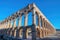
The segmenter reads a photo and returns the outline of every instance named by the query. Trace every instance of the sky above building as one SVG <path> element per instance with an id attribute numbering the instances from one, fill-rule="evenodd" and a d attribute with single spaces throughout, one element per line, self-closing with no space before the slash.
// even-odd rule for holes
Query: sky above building
<path id="1" fill-rule="evenodd" d="M 13 14 L 17 11 L 23 8 L 29 4 L 33 3 L 37 4 L 36 5 L 42 12 L 47 18 L 54 26 L 56 29 L 60 29 L 60 0 L 0 0 L 0 21 L 4 20 L 4 19 Z"/>

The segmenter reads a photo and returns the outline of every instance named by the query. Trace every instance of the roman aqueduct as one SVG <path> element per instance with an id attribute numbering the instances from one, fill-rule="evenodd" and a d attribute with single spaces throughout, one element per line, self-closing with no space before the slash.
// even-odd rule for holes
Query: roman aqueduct
<path id="1" fill-rule="evenodd" d="M 24 8 L 18 11 L 14 14 L 12 14 L 12 15 L 8 17 L 0 23 L 0 34 L 8 35 L 11 36 L 19 38 L 23 38 L 24 39 L 28 38 L 29 34 L 30 36 L 31 34 L 32 40 L 35 40 L 37 38 L 35 37 L 42 38 L 51 34 L 54 34 L 56 31 L 54 27 L 49 21 L 37 7 L 34 3 L 32 4 L 30 4 Z M 30 11 L 32 14 L 32 24 L 30 25 L 28 25 L 29 22 L 27 21 L 31 19 L 28 19 L 28 15 Z M 22 20 L 22 16 L 24 15 L 24 25 L 22 26 L 21 24 L 23 23 Z M 37 23 L 36 21 L 37 19 Z M 17 20 L 19 21 L 16 21 Z"/>

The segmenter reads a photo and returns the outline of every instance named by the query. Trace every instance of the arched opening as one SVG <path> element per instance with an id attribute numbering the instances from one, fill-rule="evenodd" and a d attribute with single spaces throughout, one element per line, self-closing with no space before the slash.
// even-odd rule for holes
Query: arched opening
<path id="1" fill-rule="evenodd" d="M 19 31 L 19 36 L 22 40 L 23 36 L 23 31 L 22 27 Z"/>
<path id="2" fill-rule="evenodd" d="M 32 12 L 29 12 L 28 15 L 28 25 L 32 25 Z"/>
<path id="3" fill-rule="evenodd" d="M 23 28 L 21 27 L 18 28 L 20 29 L 17 29 L 16 33 L 17 31 L 16 36 L 16 37 L 22 39 L 23 37 Z"/>
<path id="4" fill-rule="evenodd" d="M 45 20 L 44 22 L 44 28 L 45 26 Z"/>
<path id="5" fill-rule="evenodd" d="M 39 21 L 38 17 L 39 19 L 37 12 L 36 13 L 36 26 L 38 26 L 38 19 Z"/>
<path id="6" fill-rule="evenodd" d="M 28 28 L 27 31 L 27 39 L 32 39 L 32 32 L 31 28 Z"/>
<path id="7" fill-rule="evenodd" d="M 43 37 L 43 33 L 42 24 L 42 16 L 40 16 L 40 25 L 41 31 L 39 32 L 41 32 L 40 36 Z"/>
<path id="8" fill-rule="evenodd" d="M 19 20 L 18 22 L 19 17 L 17 18 L 16 19 L 16 27 L 18 27 L 18 24 Z"/>
<path id="9" fill-rule="evenodd" d="M 36 13 L 36 35 L 38 39 L 39 33 L 39 16 L 37 12 Z"/>
<path id="10" fill-rule="evenodd" d="M 22 19 L 21 26 L 24 26 L 24 19 L 25 21 L 24 15 L 22 15 Z"/>
<path id="11" fill-rule="evenodd" d="M 16 37 L 16 26 L 12 31 L 12 36 Z"/>
<path id="12" fill-rule="evenodd" d="M 16 36 L 17 38 L 21 38 L 22 40 L 23 34 L 23 29 L 24 28 L 21 27 L 17 28 L 16 32 Z"/>
<path id="13" fill-rule="evenodd" d="M 13 19 L 11 22 L 9 33 L 10 36 L 12 36 L 12 32 L 13 28 L 12 29 L 13 25 Z"/>
<path id="14" fill-rule="evenodd" d="M 17 18 L 15 19 L 13 19 L 13 23 L 12 34 L 13 37 L 16 37 L 16 30 L 17 26 L 16 28 L 17 24 Z"/>
<path id="15" fill-rule="evenodd" d="M 42 16 L 40 16 L 40 27 L 42 27 Z"/>

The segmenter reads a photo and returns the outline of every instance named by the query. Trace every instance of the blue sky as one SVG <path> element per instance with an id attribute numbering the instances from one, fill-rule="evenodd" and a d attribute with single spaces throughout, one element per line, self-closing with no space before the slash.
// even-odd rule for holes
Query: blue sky
<path id="1" fill-rule="evenodd" d="M 54 26 L 56 29 L 60 29 L 60 0 L 0 0 L 0 21 L 4 20 L 4 19 L 17 11 L 23 8 L 29 4 L 34 3 L 37 5 L 37 6 L 43 13 Z"/>

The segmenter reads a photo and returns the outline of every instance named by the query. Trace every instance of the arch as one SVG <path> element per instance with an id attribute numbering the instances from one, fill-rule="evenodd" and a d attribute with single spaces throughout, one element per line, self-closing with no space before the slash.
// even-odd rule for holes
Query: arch
<path id="1" fill-rule="evenodd" d="M 40 16 L 40 27 L 42 27 L 42 16 Z"/>
<path id="2" fill-rule="evenodd" d="M 37 23 L 39 23 L 38 19 L 39 21 L 39 15 L 37 13 L 36 11 L 36 26 L 40 25 Z"/>
<path id="3" fill-rule="evenodd" d="M 16 19 L 16 28 L 18 25 L 18 16 Z"/>
<path id="4" fill-rule="evenodd" d="M 29 12 L 28 15 L 28 25 L 32 25 L 32 12 Z"/>
<path id="5" fill-rule="evenodd" d="M 16 37 L 16 31 L 17 27 L 14 27 L 12 31 L 12 36 L 15 37 Z"/>
<path id="6" fill-rule="evenodd" d="M 26 34 L 27 38 L 32 38 L 32 33 L 31 28 L 27 28 L 26 30 Z"/>
<path id="7" fill-rule="evenodd" d="M 21 26 L 22 27 L 18 27 L 16 31 L 16 37 L 19 38 L 23 38 L 23 33 L 22 35 L 23 31 L 23 27 Z"/>
<path id="8" fill-rule="evenodd" d="M 24 15 L 22 15 L 22 19 L 21 26 L 24 26 L 24 18 L 25 20 Z"/>

